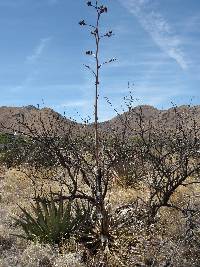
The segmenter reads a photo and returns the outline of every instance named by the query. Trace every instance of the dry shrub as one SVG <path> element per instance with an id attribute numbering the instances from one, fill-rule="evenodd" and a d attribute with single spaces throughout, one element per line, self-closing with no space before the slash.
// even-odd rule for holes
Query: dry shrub
<path id="1" fill-rule="evenodd" d="M 74 253 L 69 253 L 61 255 L 60 256 L 56 258 L 53 266 L 58 267 L 86 267 L 85 264 L 81 263 L 81 259 L 80 259 L 79 255 L 77 255 Z"/>
<path id="2" fill-rule="evenodd" d="M 131 188 L 127 189 L 118 186 L 114 186 L 111 190 L 108 195 L 108 200 L 112 207 L 117 207 L 119 206 L 128 204 L 134 202 L 134 200 L 136 200 L 138 193 L 136 190 Z"/>
<path id="3" fill-rule="evenodd" d="M 73 267 L 84 267 L 84 265 L 80 262 L 80 258 L 79 254 L 65 251 L 65 254 L 60 254 L 58 249 L 52 247 L 47 245 L 43 245 L 38 243 L 30 243 L 26 245 L 26 248 L 21 248 L 16 246 L 16 243 L 13 247 L 13 249 L 6 250 L 5 252 L 1 257 L 0 263 L 0 267 L 5 267 L 17 266 L 24 267 L 68 267 L 66 266 Z"/>

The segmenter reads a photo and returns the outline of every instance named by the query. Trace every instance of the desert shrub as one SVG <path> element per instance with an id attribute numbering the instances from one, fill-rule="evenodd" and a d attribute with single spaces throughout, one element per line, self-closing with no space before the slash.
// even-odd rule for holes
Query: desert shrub
<path id="1" fill-rule="evenodd" d="M 34 241 L 36 240 L 43 243 L 55 244 L 60 245 L 63 243 L 73 235 L 77 234 L 87 217 L 88 213 L 86 209 L 81 209 L 77 204 L 74 208 L 71 201 L 66 202 L 65 204 L 61 197 L 56 204 L 52 197 L 51 200 L 43 199 L 36 199 L 35 203 L 32 207 L 34 214 L 31 213 L 24 208 L 20 208 L 22 212 L 23 216 L 20 218 L 16 219 L 17 225 L 21 226 L 23 230 L 24 234 L 19 236 L 29 240 Z"/>
<path id="2" fill-rule="evenodd" d="M 140 150 L 138 149 L 138 145 L 137 141 L 133 140 L 133 138 L 127 138 L 126 136 L 125 140 L 122 136 L 118 136 L 117 139 L 106 141 L 106 148 L 105 153 L 107 153 L 112 165 L 112 168 L 114 176 L 118 185 L 119 185 L 126 188 L 128 187 L 137 188 L 141 180 L 144 175 L 145 170 L 143 168 L 141 163 Z"/>
<path id="3" fill-rule="evenodd" d="M 18 260 L 20 262 L 20 266 L 26 267 L 24 266 L 33 267 L 37 266 L 40 267 L 46 266 L 50 267 L 53 266 L 53 262 L 55 257 L 57 253 L 56 251 L 54 252 L 51 246 L 47 245 L 43 245 L 39 243 L 33 243 L 31 242 L 25 249 L 21 254 Z"/>
<path id="4" fill-rule="evenodd" d="M 4 145 L 8 144 L 12 142 L 14 138 L 14 135 L 4 133 L 0 133 L 0 144 Z"/>
<path id="5" fill-rule="evenodd" d="M 29 142 L 30 141 L 23 136 L 24 135 L 19 135 L 15 136 L 10 134 L 2 134 L 0 142 L 0 163 L 7 166 L 9 168 L 17 165 L 24 160 L 25 155 L 25 151 L 27 150 Z"/>
<path id="6" fill-rule="evenodd" d="M 52 164 L 54 158 L 50 156 L 52 155 L 51 154 L 48 150 L 48 158 L 43 156 L 47 151 L 44 146 L 45 142 L 39 142 L 35 140 L 32 140 L 32 138 L 23 139 L 18 137 L 18 139 L 17 139 L 10 144 L 1 154 L 1 162 L 5 164 L 8 168 L 13 167 L 17 167 L 23 164 L 28 164 L 34 161 L 36 164 L 36 162 L 40 162 L 44 165 L 42 166 L 47 166 L 52 165 L 51 162 Z"/>

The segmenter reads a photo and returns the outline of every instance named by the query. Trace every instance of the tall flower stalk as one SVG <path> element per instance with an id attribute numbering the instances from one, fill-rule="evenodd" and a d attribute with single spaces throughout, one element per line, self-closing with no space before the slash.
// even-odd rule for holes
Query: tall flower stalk
<path id="1" fill-rule="evenodd" d="M 95 139 L 95 146 L 96 166 L 98 170 L 99 168 L 99 144 L 98 123 L 98 104 L 99 96 L 100 74 L 100 68 L 104 65 L 112 62 L 116 60 L 113 58 L 107 61 L 100 63 L 100 44 L 102 39 L 108 37 L 106 38 L 110 38 L 113 34 L 113 31 L 109 31 L 103 34 L 101 34 L 100 29 L 100 23 L 102 15 L 108 12 L 108 8 L 104 5 L 100 5 L 98 0 L 96 1 L 88 1 L 86 6 L 90 7 L 94 8 L 94 9 L 96 13 L 96 20 L 94 24 L 89 24 L 83 20 L 79 21 L 80 26 L 88 26 L 90 29 L 90 34 L 94 37 L 95 41 L 95 49 L 94 51 L 90 50 L 86 51 L 86 55 L 93 56 L 95 60 L 95 63 L 93 67 L 89 65 L 85 65 L 85 67 L 89 69 L 93 75 L 95 79 L 95 91 L 94 112 L 94 119 Z"/>
<path id="2" fill-rule="evenodd" d="M 103 176 L 104 170 L 102 170 L 100 159 L 99 131 L 98 114 L 99 95 L 100 77 L 100 70 L 103 65 L 113 62 L 116 58 L 113 58 L 103 62 L 100 62 L 100 46 L 102 39 L 106 38 L 110 38 L 113 34 L 111 30 L 102 34 L 100 30 L 100 24 L 102 15 L 108 12 L 108 8 L 104 5 L 99 4 L 100 1 L 88 1 L 86 6 L 93 8 L 96 13 L 96 19 L 94 24 L 90 24 L 83 20 L 79 22 L 80 26 L 86 26 L 90 29 L 90 33 L 95 41 L 95 46 L 94 51 L 90 50 L 86 51 L 86 55 L 93 57 L 95 61 L 93 66 L 89 65 L 84 66 L 91 72 L 94 77 L 95 85 L 95 90 L 94 113 L 94 131 L 95 153 L 95 167 L 96 187 L 95 191 L 96 205 L 98 217 L 99 224 L 101 229 L 100 230 L 102 247 L 105 248 L 109 238 L 109 230 L 108 232 L 109 224 L 109 218 L 105 205 L 104 200 L 105 196 L 102 192 L 103 182 Z"/>

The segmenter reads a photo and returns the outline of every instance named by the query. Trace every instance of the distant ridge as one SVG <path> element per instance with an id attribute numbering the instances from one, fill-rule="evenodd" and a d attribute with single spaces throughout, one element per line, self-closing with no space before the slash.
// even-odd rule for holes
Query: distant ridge
<path id="1" fill-rule="evenodd" d="M 34 128 L 34 130 L 39 131 L 41 130 L 41 121 L 43 122 L 46 128 L 47 129 L 53 126 L 56 126 L 56 121 L 59 122 L 60 132 L 64 130 L 72 121 L 63 117 L 62 115 L 54 111 L 53 109 L 45 107 L 41 109 L 34 107 L 36 106 L 29 105 L 28 106 L 18 107 L 0 107 L 0 132 L 7 132 L 24 131 L 22 126 L 21 125 L 20 120 L 24 120 L 29 126 Z"/>
<path id="2" fill-rule="evenodd" d="M 47 107 L 40 109 L 32 105 L 21 107 L 5 107 L 7 106 L 0 107 L 0 131 L 3 132 L 13 131 L 19 128 L 19 124 L 18 122 L 21 117 L 24 117 L 27 122 L 31 125 L 34 125 L 35 128 L 39 130 L 40 118 L 41 118 L 47 128 L 53 125 L 56 124 L 56 120 L 58 120 L 60 124 L 60 129 L 63 128 L 62 133 L 72 122 L 71 120 L 64 117 L 60 114 L 56 112 L 52 109 Z M 109 131 L 109 129 L 118 128 L 119 132 L 123 127 L 122 121 L 125 121 L 125 118 L 128 118 L 132 128 L 138 127 L 136 121 L 138 113 L 142 112 L 144 120 L 148 121 L 150 120 L 155 125 L 161 123 L 165 123 L 165 126 L 168 128 L 174 127 L 175 120 L 174 111 L 173 107 L 166 110 L 160 110 L 152 106 L 148 105 L 140 105 L 142 106 L 137 106 L 130 110 L 122 114 L 118 115 L 110 120 L 100 123 L 101 130 L 105 131 Z M 194 120 L 200 125 L 200 105 L 192 106 L 183 105 L 176 108 L 177 112 L 186 118 L 187 118 L 188 122 Z M 80 123 L 75 123 L 77 128 L 83 125 Z M 91 124 L 85 127 L 91 129 Z M 48 121 L 52 121 L 52 125 L 50 125 Z"/>
<path id="3" fill-rule="evenodd" d="M 119 131 L 123 129 L 123 122 L 125 122 L 127 118 L 131 127 L 131 129 L 137 129 L 138 125 L 137 121 L 138 115 L 136 114 L 142 114 L 143 120 L 147 122 L 150 121 L 155 127 L 164 126 L 165 128 L 170 130 L 170 129 L 174 128 L 176 124 L 175 107 L 170 108 L 166 110 L 160 110 L 152 106 L 148 105 L 140 105 L 142 106 L 137 106 L 132 109 L 117 116 L 108 121 L 101 123 L 101 128 L 106 131 L 110 131 L 108 130 L 112 128 L 112 129 L 117 127 Z M 194 106 L 180 105 L 182 106 L 176 107 L 176 110 L 177 114 L 181 115 L 182 118 L 185 118 L 185 122 L 189 125 L 190 124 L 195 120 L 200 127 L 200 105 Z"/>

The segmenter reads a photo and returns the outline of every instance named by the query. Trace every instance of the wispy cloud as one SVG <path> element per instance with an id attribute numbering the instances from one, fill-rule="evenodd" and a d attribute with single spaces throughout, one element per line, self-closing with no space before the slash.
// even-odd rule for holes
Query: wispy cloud
<path id="1" fill-rule="evenodd" d="M 32 54 L 27 57 L 26 61 L 29 63 L 34 63 L 39 59 L 43 52 L 46 47 L 50 41 L 51 41 L 52 37 L 47 37 L 49 38 L 44 38 L 40 39 L 39 43 L 35 48 Z"/>
<path id="2" fill-rule="evenodd" d="M 153 40 L 168 56 L 176 61 L 182 69 L 188 69 L 188 64 L 185 55 L 181 46 L 181 40 L 177 34 L 175 34 L 169 22 L 165 19 L 161 13 L 153 10 L 152 1 L 146 0 L 119 0 L 122 4 L 124 6 L 136 17 L 144 29 L 149 33 Z"/>
<path id="3" fill-rule="evenodd" d="M 38 74 L 38 72 L 39 71 L 35 70 L 31 72 L 19 85 L 15 86 L 10 89 L 12 93 L 17 93 L 25 89 L 26 88 L 28 88 L 35 79 Z"/>
<path id="4" fill-rule="evenodd" d="M 76 101 L 78 100 L 70 100 L 72 101 L 67 101 L 63 103 L 60 104 L 59 107 L 66 108 L 71 108 L 84 107 L 88 105 L 89 103 L 88 101 L 84 100 Z"/>

